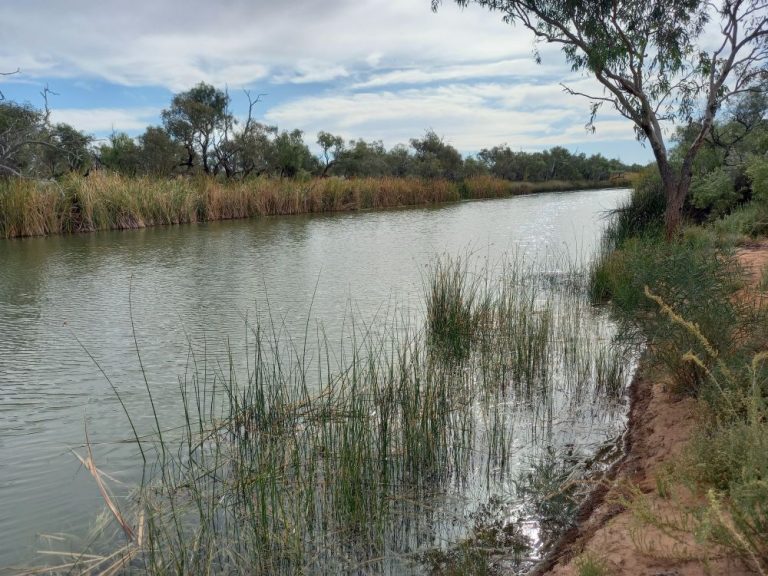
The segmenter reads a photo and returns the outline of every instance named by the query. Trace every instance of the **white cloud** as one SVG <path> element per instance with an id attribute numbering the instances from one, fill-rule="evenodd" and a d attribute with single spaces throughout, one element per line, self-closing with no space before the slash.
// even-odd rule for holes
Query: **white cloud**
<path id="1" fill-rule="evenodd" d="M 326 82 L 340 78 L 344 78 L 349 76 L 349 72 L 342 66 L 312 61 L 301 61 L 292 70 L 287 73 L 277 73 L 271 80 L 276 83 L 286 83 L 301 84 Z"/>
<path id="2" fill-rule="evenodd" d="M 478 84 L 456 84 L 433 88 L 410 88 L 397 91 L 352 93 L 301 98 L 272 108 L 266 114 L 267 121 L 283 126 L 300 127 L 309 135 L 308 140 L 319 130 L 334 130 L 348 138 L 381 139 L 388 146 L 407 141 L 431 128 L 464 153 L 505 142 L 514 147 L 534 148 L 547 146 L 632 138 L 632 127 L 627 121 L 608 114 L 598 123 L 596 134 L 588 134 L 584 126 L 589 114 L 586 101 L 563 93 L 558 86 L 515 85 L 499 83 Z M 520 104 L 529 98 L 533 99 L 525 107 Z"/>
<path id="3" fill-rule="evenodd" d="M 51 120 L 56 123 L 67 123 L 86 133 L 104 134 L 116 131 L 136 132 L 142 131 L 157 118 L 159 110 L 152 108 L 92 108 L 88 109 L 67 108 L 63 109 L 53 109 L 51 113 Z"/>
<path id="4" fill-rule="evenodd" d="M 498 77 L 531 77 L 535 75 L 552 75 L 557 68 L 538 65 L 529 57 L 517 59 L 444 66 L 440 66 L 399 69 L 372 75 L 364 81 L 354 84 L 352 88 L 371 88 L 382 87 L 399 84 L 416 84 Z"/>
<path id="5" fill-rule="evenodd" d="M 533 38 L 499 21 L 499 16 L 477 9 L 460 10 L 449 2 L 436 14 L 431 12 L 428 0 L 336 0 L 331 4 L 317 0 L 297 0 L 291 3 L 245 0 L 227 0 L 213 5 L 201 0 L 126 3 L 122 0 L 104 0 L 96 5 L 87 0 L 74 0 L 64 3 L 53 0 L 0 3 L 0 19 L 3 23 L 0 64 L 23 67 L 24 73 L 37 76 L 95 77 L 130 86 L 142 85 L 163 86 L 175 91 L 203 80 L 217 84 L 244 85 L 264 80 L 270 73 L 280 81 L 309 82 L 333 80 L 378 66 L 394 68 L 406 65 L 424 68 L 530 56 Z"/>

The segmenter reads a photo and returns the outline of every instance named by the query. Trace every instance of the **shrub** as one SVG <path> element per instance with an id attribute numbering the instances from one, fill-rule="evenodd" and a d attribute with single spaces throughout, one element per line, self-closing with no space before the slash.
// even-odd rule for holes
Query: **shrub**
<path id="1" fill-rule="evenodd" d="M 768 202 L 768 159 L 763 157 L 754 157 L 748 164 L 746 170 L 752 184 L 752 193 L 753 199 L 762 202 Z"/>
<path id="2" fill-rule="evenodd" d="M 604 241 L 606 250 L 619 247 L 629 238 L 637 236 L 656 236 L 661 234 L 666 201 L 660 177 L 655 167 L 646 169 L 638 176 L 635 187 L 628 202 L 611 213 L 612 221 L 605 233 Z"/>
<path id="3" fill-rule="evenodd" d="M 626 327 L 624 332 L 630 334 L 640 331 L 654 347 L 655 355 L 673 374 L 681 391 L 698 395 L 703 374 L 695 365 L 681 360 L 682 355 L 689 350 L 701 351 L 701 343 L 681 326 L 670 326 L 669 321 L 658 313 L 658 306 L 644 295 L 644 288 L 648 287 L 678 314 L 694 323 L 715 348 L 726 354 L 734 353 L 733 334 L 746 313 L 731 297 L 740 286 L 741 271 L 724 252 L 700 237 L 695 237 L 696 241 L 668 243 L 658 240 L 632 238 L 624 242 L 623 247 L 602 257 L 593 267 L 591 274 L 591 294 L 595 301 L 611 300 L 614 311 Z"/>
<path id="4" fill-rule="evenodd" d="M 696 208 L 706 211 L 710 218 L 717 218 L 730 212 L 742 199 L 742 193 L 735 189 L 733 177 L 723 166 L 718 168 L 702 176 L 694 178 L 691 187 L 691 202 Z"/>

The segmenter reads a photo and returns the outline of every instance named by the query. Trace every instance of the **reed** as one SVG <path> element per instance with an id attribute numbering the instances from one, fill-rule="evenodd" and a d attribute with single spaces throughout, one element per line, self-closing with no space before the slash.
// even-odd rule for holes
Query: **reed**
<path id="1" fill-rule="evenodd" d="M 173 433 L 158 429 L 153 439 L 135 439 L 148 458 L 144 482 L 135 492 L 132 532 L 123 532 L 126 572 L 164 574 L 255 573 L 403 573 L 423 563 L 451 564 L 450 570 L 486 571 L 493 558 L 486 553 L 493 538 L 524 564 L 531 548 L 521 529 L 529 514 L 510 520 L 502 499 L 515 492 L 521 500 L 550 496 L 557 477 L 578 474 L 564 464 L 533 465 L 535 479 L 550 471 L 546 490 L 539 494 L 518 479 L 520 441 L 533 461 L 547 453 L 559 408 L 584 405 L 616 406 L 616 394 L 604 394 L 600 367 L 616 354 L 610 339 L 593 339 L 608 330 L 572 279 L 574 270 L 544 273 L 513 259 L 494 266 L 471 264 L 467 257 L 441 257 L 427 272 L 424 317 L 394 314 L 369 327 L 351 318 L 340 348 L 322 333 L 289 339 L 268 311 L 249 325 L 246 368 L 230 354 L 228 361 L 215 365 L 190 353 L 190 366 L 178 383 L 183 425 Z M 578 381 L 569 377 L 574 354 L 587 367 Z M 568 507 L 558 515 L 557 531 L 568 524 Z M 436 330 L 449 345 L 436 345 Z M 547 515 L 560 505 L 550 500 Z M 481 522 L 482 510 L 495 511 Z M 467 340 L 466 323 L 474 335 Z M 568 320 L 557 319 L 568 310 Z"/>
<path id="2" fill-rule="evenodd" d="M 475 178 L 459 183 L 439 179 L 395 178 L 391 177 L 348 179 L 333 178 L 297 179 L 258 178 L 241 181 L 225 181 L 201 176 L 166 179 L 144 176 L 130 177 L 98 170 L 87 177 L 71 174 L 56 182 L 15 179 L 0 179 L 0 237 L 6 238 L 178 224 L 261 216 L 378 209 L 451 202 L 466 198 L 494 198 L 547 190 L 568 190 L 600 186 L 593 183 L 550 182 L 533 184 L 509 182 L 488 177 Z"/>

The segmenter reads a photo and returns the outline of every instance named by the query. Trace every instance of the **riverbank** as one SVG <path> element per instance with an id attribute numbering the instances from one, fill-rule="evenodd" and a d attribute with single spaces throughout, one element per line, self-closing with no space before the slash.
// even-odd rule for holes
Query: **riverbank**
<path id="1" fill-rule="evenodd" d="M 631 387 L 631 408 L 625 440 L 625 455 L 595 489 L 590 499 L 582 507 L 575 527 L 561 539 L 552 555 L 534 573 L 561 576 L 588 576 L 671 574 L 678 576 L 763 574 L 766 566 L 766 502 L 763 472 L 766 468 L 765 377 L 765 280 L 768 263 L 768 240 L 747 243 L 728 256 L 717 250 L 711 255 L 725 259 L 719 264 L 732 271 L 731 261 L 741 273 L 738 288 L 730 285 L 728 302 L 707 302 L 713 308 L 732 306 L 737 321 L 723 322 L 718 350 L 710 349 L 710 358 L 697 350 L 670 344 L 676 328 L 681 328 L 706 348 L 711 346 L 700 327 L 703 317 L 686 325 L 684 315 L 674 317 L 674 310 L 658 299 L 656 316 L 668 318 L 672 333 L 663 339 L 651 328 L 651 342 Z M 687 240 L 691 252 L 702 251 L 702 246 L 691 248 L 691 236 L 707 237 L 707 233 L 691 230 Z M 626 245 L 613 254 L 613 259 L 625 259 Z M 617 296 L 614 284 L 612 296 L 626 304 L 627 294 Z M 687 377 L 695 389 L 683 387 Z M 703 278 L 704 292 L 712 278 Z M 639 320 L 647 326 L 654 321 Z M 656 296 L 648 289 L 649 300 Z"/>
<path id="2" fill-rule="evenodd" d="M 364 210 L 436 204 L 469 199 L 497 198 L 544 192 L 622 187 L 627 182 L 548 181 L 544 182 L 514 182 L 491 177 L 481 176 L 456 182 L 447 180 L 408 178 L 364 178 L 356 179 L 318 178 L 307 180 L 260 178 L 236 182 L 222 181 L 206 177 L 168 179 L 145 177 L 128 177 L 106 172 L 95 172 L 87 177 L 71 175 L 59 181 L 47 181 L 12 179 L 0 181 L 0 238 L 7 238 L 141 228 L 153 226 L 224 220 L 263 216 Z"/>

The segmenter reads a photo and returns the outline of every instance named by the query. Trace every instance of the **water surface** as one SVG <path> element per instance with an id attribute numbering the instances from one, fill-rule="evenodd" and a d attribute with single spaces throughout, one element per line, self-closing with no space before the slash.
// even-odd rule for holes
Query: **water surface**
<path id="1" fill-rule="evenodd" d="M 603 215 L 626 197 L 627 190 L 602 190 L 538 195 L 405 210 L 283 217 L 0 242 L 0 559 L 0 567 L 21 563 L 54 541 L 40 535 L 80 534 L 103 505 L 94 482 L 70 451 L 81 450 L 88 433 L 98 465 L 128 487 L 136 480 L 138 453 L 130 441 L 130 429 L 112 388 L 95 361 L 119 391 L 140 432 L 151 432 L 154 423 L 148 405 L 145 384 L 134 341 L 135 334 L 144 370 L 158 404 L 162 426 L 171 428 L 178 423 L 178 379 L 188 364 L 188 345 L 222 359 L 228 343 L 234 350 L 244 341 L 244 317 L 267 311 L 291 334 L 302 334 L 310 310 L 334 340 L 352 308 L 357 319 L 368 322 L 392 307 L 420 307 L 424 269 L 438 254 L 471 252 L 492 261 L 505 252 L 523 252 L 531 260 L 555 251 L 577 258 L 593 253 L 605 222 Z"/>

